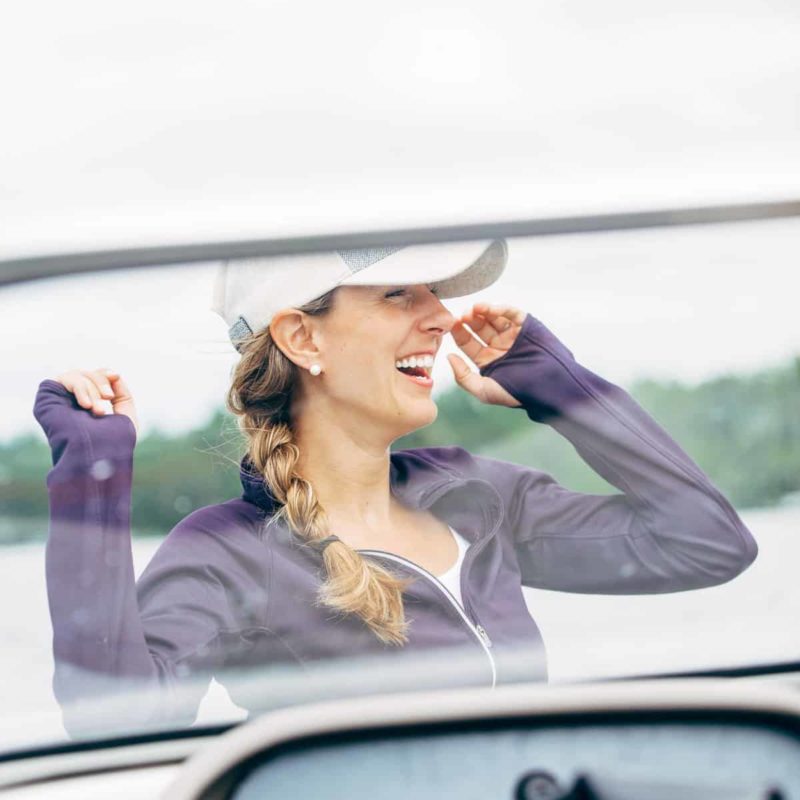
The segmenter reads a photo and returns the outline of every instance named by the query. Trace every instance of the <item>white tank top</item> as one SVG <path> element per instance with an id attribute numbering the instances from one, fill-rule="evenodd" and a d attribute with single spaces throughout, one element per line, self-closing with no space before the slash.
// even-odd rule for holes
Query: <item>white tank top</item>
<path id="1" fill-rule="evenodd" d="M 442 575 L 436 576 L 439 581 L 444 585 L 463 607 L 460 583 L 461 569 L 465 553 L 469 543 L 456 531 L 452 527 L 448 526 L 454 537 L 458 546 L 458 555 L 456 563 Z"/>

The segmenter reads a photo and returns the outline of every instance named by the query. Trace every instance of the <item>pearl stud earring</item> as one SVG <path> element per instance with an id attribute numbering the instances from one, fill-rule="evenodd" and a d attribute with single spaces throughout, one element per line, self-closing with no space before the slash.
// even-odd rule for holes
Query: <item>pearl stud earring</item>
<path id="1" fill-rule="evenodd" d="M 310 366 L 309 371 L 312 376 L 318 376 L 322 370 L 320 364 L 315 363 Z"/>

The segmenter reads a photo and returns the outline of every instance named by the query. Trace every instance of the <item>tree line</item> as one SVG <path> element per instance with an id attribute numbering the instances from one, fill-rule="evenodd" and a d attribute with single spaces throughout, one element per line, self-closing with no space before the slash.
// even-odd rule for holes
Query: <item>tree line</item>
<path id="1" fill-rule="evenodd" d="M 800 357 L 787 364 L 747 375 L 726 375 L 694 385 L 650 380 L 636 382 L 629 391 L 696 461 L 738 509 L 775 505 L 800 490 Z M 139 439 L 134 456 L 133 523 L 137 533 L 162 535 L 193 509 L 240 495 L 238 463 L 245 446 L 233 419 L 220 409 L 203 426 L 176 436 L 153 431 Z M 596 493 L 616 492 L 580 459 L 570 444 L 546 425 L 532 423 L 523 410 L 484 405 L 456 386 L 438 396 L 439 416 L 433 424 L 396 441 L 392 449 L 458 444 L 476 454 L 504 459 L 544 470 L 572 490 Z M 47 499 L 44 479 L 52 461 L 43 435 L 26 434 L 0 445 L 0 542 L 32 540 L 46 537 Z"/>

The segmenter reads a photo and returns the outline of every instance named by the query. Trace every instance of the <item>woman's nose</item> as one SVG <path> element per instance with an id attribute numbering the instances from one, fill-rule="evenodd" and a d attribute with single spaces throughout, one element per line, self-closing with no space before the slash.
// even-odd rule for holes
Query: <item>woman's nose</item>
<path id="1" fill-rule="evenodd" d="M 449 332 L 452 328 L 456 320 L 452 313 L 447 309 L 439 299 L 434 296 L 435 307 L 422 321 L 422 326 L 426 332 L 431 332 L 443 335 Z"/>

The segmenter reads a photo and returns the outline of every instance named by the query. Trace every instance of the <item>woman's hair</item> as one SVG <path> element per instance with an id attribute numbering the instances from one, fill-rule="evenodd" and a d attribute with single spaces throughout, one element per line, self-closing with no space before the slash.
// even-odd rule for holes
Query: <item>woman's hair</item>
<path id="1" fill-rule="evenodd" d="M 278 507 L 271 521 L 284 519 L 294 534 L 305 542 L 315 542 L 329 535 L 327 518 L 311 484 L 296 472 L 299 453 L 292 428 L 291 407 L 298 385 L 299 368 L 275 345 L 268 326 L 239 345 L 241 358 L 234 370 L 227 398 L 228 408 L 239 417 L 239 424 L 248 441 L 248 455 L 253 467 L 262 475 Z M 401 645 L 407 641 L 407 629 L 401 593 L 410 580 L 399 578 L 376 563 L 366 560 L 355 550 L 340 540 L 335 540 L 322 549 L 326 578 L 319 591 L 318 602 L 335 610 L 358 615 L 384 643 Z M 333 304 L 335 289 L 298 308 L 309 315 L 327 314 Z"/>

